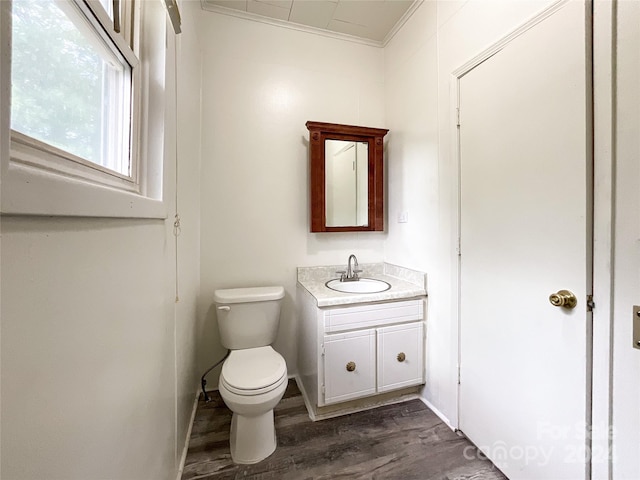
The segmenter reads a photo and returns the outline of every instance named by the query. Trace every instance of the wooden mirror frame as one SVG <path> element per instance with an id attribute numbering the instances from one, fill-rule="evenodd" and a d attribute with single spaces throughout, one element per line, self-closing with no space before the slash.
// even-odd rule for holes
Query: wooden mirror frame
<path id="1" fill-rule="evenodd" d="M 383 129 L 346 125 L 309 121 L 305 124 L 310 133 L 310 182 L 311 232 L 345 232 L 368 231 L 384 231 L 384 188 L 383 139 L 389 129 Z M 368 143 L 368 226 L 326 226 L 325 181 L 325 143 L 326 139 Z"/>

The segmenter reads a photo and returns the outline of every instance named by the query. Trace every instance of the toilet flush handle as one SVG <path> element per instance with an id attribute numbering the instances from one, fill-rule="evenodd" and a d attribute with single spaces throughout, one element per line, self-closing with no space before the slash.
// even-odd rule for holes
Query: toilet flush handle
<path id="1" fill-rule="evenodd" d="M 230 307 L 225 305 L 223 306 L 218 306 L 217 309 L 223 311 L 230 311 Z"/>

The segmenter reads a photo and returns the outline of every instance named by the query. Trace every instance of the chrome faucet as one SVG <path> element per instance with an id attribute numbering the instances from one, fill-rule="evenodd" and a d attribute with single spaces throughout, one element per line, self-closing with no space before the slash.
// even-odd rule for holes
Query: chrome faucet
<path id="1" fill-rule="evenodd" d="M 344 282 L 345 281 L 359 281 L 358 273 L 363 271 L 357 267 L 359 267 L 358 261 L 355 255 L 351 254 L 348 259 L 347 270 L 345 271 L 339 271 L 335 273 L 341 273 L 340 281 Z"/>

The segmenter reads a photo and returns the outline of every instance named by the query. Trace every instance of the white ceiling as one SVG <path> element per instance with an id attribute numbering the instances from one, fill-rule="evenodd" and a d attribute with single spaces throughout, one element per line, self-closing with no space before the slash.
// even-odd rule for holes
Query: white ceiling
<path id="1" fill-rule="evenodd" d="M 244 13 L 247 17 L 273 19 L 279 22 L 295 24 L 352 36 L 382 44 L 394 33 L 397 24 L 402 24 L 412 9 L 412 5 L 419 4 L 421 0 L 201 0 L 204 9 L 233 14 Z"/>

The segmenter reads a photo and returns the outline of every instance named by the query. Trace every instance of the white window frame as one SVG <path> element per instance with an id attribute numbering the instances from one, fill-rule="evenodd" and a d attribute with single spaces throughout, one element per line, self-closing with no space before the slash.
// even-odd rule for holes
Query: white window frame
<path id="1" fill-rule="evenodd" d="M 11 64 L 11 1 L 1 0 L 0 5 L 0 121 L 0 215 L 29 215 L 146 218 L 167 218 L 167 206 L 163 201 L 165 186 L 163 182 L 165 99 L 164 85 L 166 73 L 165 44 L 166 14 L 161 2 L 136 1 L 132 6 L 133 22 L 130 15 L 123 15 L 121 22 L 122 36 L 109 29 L 95 28 L 102 36 L 107 35 L 132 67 L 131 176 L 122 175 L 10 129 Z M 112 22 L 98 0 L 74 0 L 89 16 L 95 16 L 95 22 L 112 26 Z"/>

